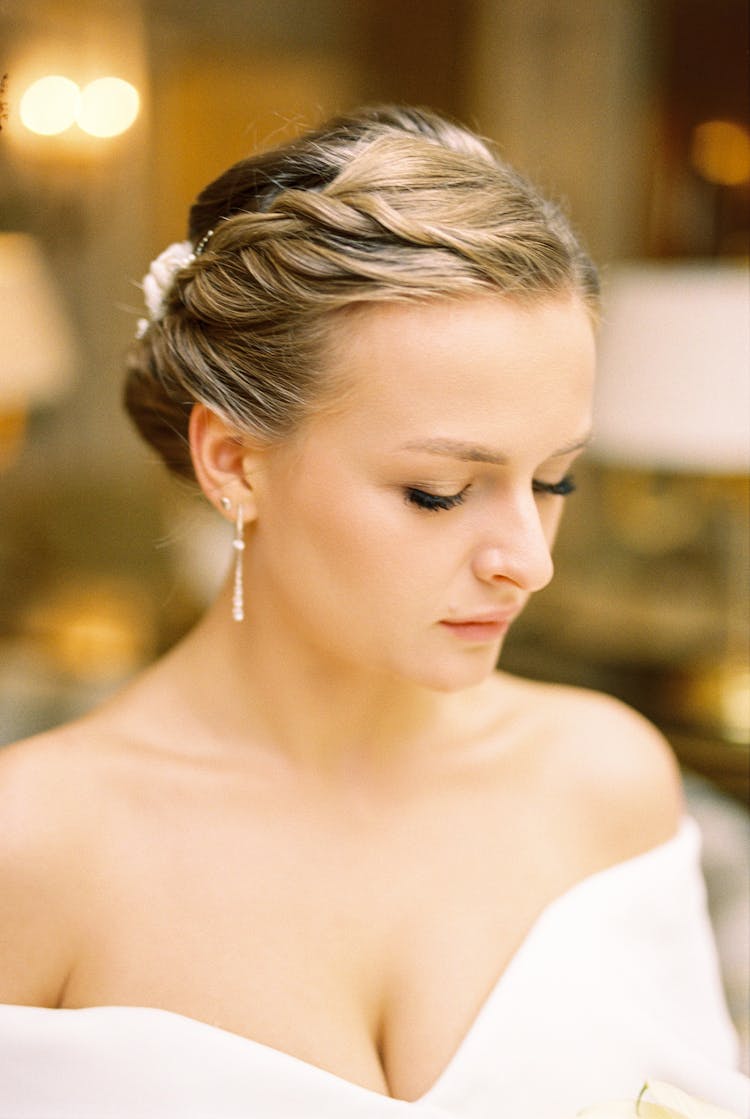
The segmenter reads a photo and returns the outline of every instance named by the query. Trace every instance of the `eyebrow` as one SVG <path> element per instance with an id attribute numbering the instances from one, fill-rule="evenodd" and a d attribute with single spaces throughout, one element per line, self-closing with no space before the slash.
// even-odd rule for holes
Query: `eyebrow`
<path id="1" fill-rule="evenodd" d="M 405 444 L 400 450 L 424 452 L 460 460 L 487 463 L 495 465 L 505 465 L 508 461 L 508 455 L 484 445 L 443 438 L 436 438 L 418 442 Z M 562 457 L 587 446 L 591 439 L 591 432 L 552 453 L 549 458 Z"/>

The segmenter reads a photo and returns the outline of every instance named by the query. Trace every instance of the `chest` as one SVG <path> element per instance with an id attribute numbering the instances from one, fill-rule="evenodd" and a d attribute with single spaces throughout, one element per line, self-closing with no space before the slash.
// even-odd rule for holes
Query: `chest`
<path id="1" fill-rule="evenodd" d="M 137 826 L 114 828 L 101 847 L 101 873 L 88 915 L 80 955 L 65 991 L 64 1005 L 126 1005 L 161 1007 L 257 1041 L 383 1094 L 415 1100 L 438 1079 L 541 909 L 581 874 L 580 857 L 561 831 L 556 845 L 540 827 L 537 816 L 483 795 L 433 797 L 373 815 L 353 805 L 350 814 L 321 805 L 256 802 L 253 812 L 229 799 L 221 818 L 194 801 L 154 815 L 147 808 Z"/>

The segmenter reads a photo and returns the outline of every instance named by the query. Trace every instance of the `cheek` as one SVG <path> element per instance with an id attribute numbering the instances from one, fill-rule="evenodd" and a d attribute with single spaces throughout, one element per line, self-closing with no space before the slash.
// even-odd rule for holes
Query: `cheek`
<path id="1" fill-rule="evenodd" d="M 398 618 L 433 616 L 451 573 L 444 549 L 436 545 L 436 522 L 411 511 L 400 491 L 367 484 L 358 479 L 309 475 L 288 491 L 283 516 L 275 518 L 273 538 L 268 538 L 269 563 L 276 563 L 274 578 L 282 577 L 291 596 L 301 593 L 295 582 L 303 583 L 302 593 L 310 596 L 300 607 L 310 616 L 342 619 L 357 615 L 368 632 L 383 632 Z"/>
<path id="2" fill-rule="evenodd" d="M 398 499 L 384 498 L 345 478 L 300 469 L 290 483 L 269 492 L 265 510 L 261 510 L 258 525 L 258 538 L 270 564 L 277 570 L 296 571 L 313 594 L 335 595 L 339 590 L 377 598 L 378 587 L 385 581 L 391 582 L 406 552 L 394 538 L 394 528 L 389 507 L 391 503 L 398 512 Z"/>

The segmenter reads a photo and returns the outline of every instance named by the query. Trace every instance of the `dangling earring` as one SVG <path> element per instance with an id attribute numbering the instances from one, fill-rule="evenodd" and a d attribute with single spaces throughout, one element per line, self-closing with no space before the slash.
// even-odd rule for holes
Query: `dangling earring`
<path id="1" fill-rule="evenodd" d="M 232 605 L 232 616 L 235 621 L 244 621 L 244 600 L 243 577 L 242 555 L 245 548 L 244 533 L 244 519 L 242 505 L 238 505 L 234 539 L 232 543 L 235 555 L 234 583 Z"/>
<path id="2" fill-rule="evenodd" d="M 242 560 L 245 547 L 244 534 L 244 519 L 243 508 L 241 504 L 238 506 L 235 524 L 235 532 L 232 544 L 235 556 L 233 595 L 232 600 L 232 616 L 234 620 L 239 622 L 244 620 L 244 596 Z M 226 497 L 222 497 L 221 502 L 222 507 L 228 512 L 231 508 L 231 501 Z"/>

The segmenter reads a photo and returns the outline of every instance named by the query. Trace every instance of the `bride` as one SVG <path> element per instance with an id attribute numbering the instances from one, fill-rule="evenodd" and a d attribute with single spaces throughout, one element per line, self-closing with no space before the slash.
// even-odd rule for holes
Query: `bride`
<path id="1" fill-rule="evenodd" d="M 663 1079 L 728 1108 L 744 1100 L 704 905 L 696 827 L 684 814 L 676 766 L 660 735 L 637 714 L 604 695 L 517 679 L 494 670 L 505 634 L 528 600 L 552 578 L 551 550 L 578 456 L 590 438 L 597 290 L 595 271 L 560 213 L 471 133 L 426 111 L 383 107 L 336 120 L 284 147 L 238 163 L 204 190 L 191 210 L 189 240 L 163 253 L 144 282 L 149 309 L 129 359 L 126 400 L 131 417 L 172 470 L 195 481 L 228 526 L 229 578 L 202 620 L 170 653 L 84 719 L 4 750 L 0 758 L 2 822 L 0 853 L 0 1115 L 5 1116 L 440 1116 L 562 1119 L 607 1098 L 635 1098 L 645 1078 Z"/>

